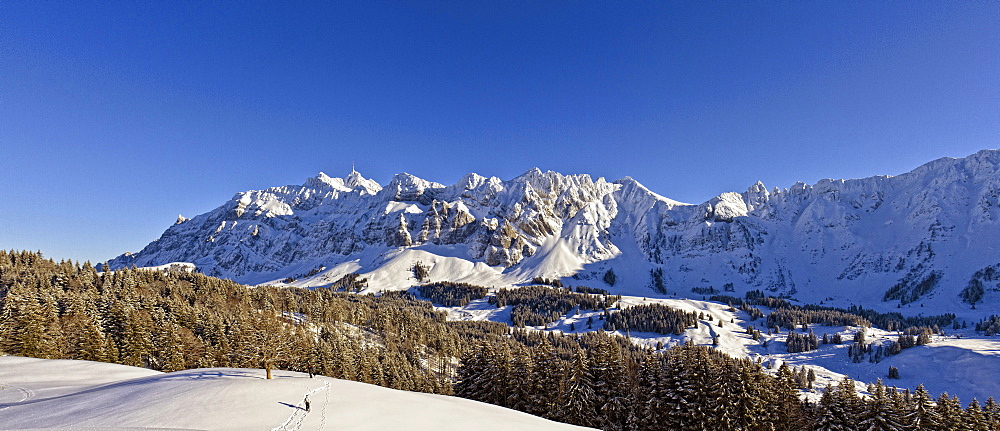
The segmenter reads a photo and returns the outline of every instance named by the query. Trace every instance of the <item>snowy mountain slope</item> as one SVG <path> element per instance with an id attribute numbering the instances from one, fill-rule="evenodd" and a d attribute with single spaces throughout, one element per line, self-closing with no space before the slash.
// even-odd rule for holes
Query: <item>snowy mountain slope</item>
<path id="1" fill-rule="evenodd" d="M 87 428 L 114 429 L 301 430 L 345 429 L 358 430 L 469 430 L 534 430 L 587 429 L 550 421 L 513 410 L 460 398 L 394 390 L 366 384 L 318 376 L 312 379 L 301 373 L 277 371 L 273 380 L 263 379 L 263 370 L 218 368 L 162 373 L 145 369 L 105 363 L 13 357 L 0 357 L 0 416 L 3 429 Z M 311 411 L 305 412 L 303 400 L 309 395 Z"/>
<path id="2" fill-rule="evenodd" d="M 567 176 L 535 169 L 507 182 L 470 173 L 456 184 L 447 187 L 405 174 L 396 175 L 385 188 L 377 188 L 355 171 L 342 180 L 321 174 L 299 186 L 287 186 L 241 193 L 214 211 L 189 219 L 181 218 L 157 240 L 135 255 L 127 254 L 108 262 L 113 268 L 127 265 L 152 266 L 162 260 L 194 263 L 207 274 L 230 277 L 243 282 L 256 283 L 305 274 L 319 267 L 332 268 L 344 262 L 358 261 L 364 270 L 381 267 L 390 251 L 408 248 L 429 248 L 448 256 L 502 269 L 513 266 L 540 250 L 546 251 L 557 243 L 572 254 L 575 264 L 556 263 L 557 267 L 577 269 L 580 265 L 616 255 L 617 251 L 606 233 L 616 212 L 611 194 L 620 186 L 584 175 Z M 537 271 L 529 271 L 521 277 L 532 277 Z M 660 198 L 661 202 L 676 205 L 673 201 Z"/>
<path id="3" fill-rule="evenodd" d="M 813 185 L 798 183 L 787 189 L 768 189 L 759 182 L 741 193 L 726 192 L 699 205 L 682 204 L 655 194 L 631 178 L 610 182 L 585 175 L 565 175 L 533 169 L 509 181 L 469 174 L 450 187 L 399 173 L 384 188 L 353 171 L 343 179 L 321 174 L 299 186 L 286 186 L 240 193 L 215 210 L 190 219 L 181 219 L 139 253 L 122 255 L 109 262 L 112 267 L 160 265 L 171 262 L 192 262 L 205 273 L 251 284 L 279 282 L 291 276 L 297 286 L 322 286 L 351 271 L 364 273 L 373 289 L 404 289 L 415 283 L 407 270 L 418 260 L 430 266 L 433 280 L 458 280 L 488 285 L 506 285 L 526 282 L 535 276 L 575 278 L 567 283 L 601 285 L 604 272 L 613 268 L 621 280 L 611 291 L 652 296 L 650 270 L 662 267 L 666 291 L 686 296 L 692 287 L 721 287 L 731 282 L 737 295 L 751 288 L 844 307 L 852 303 L 916 313 L 925 305 L 937 310 L 969 309 L 958 297 L 977 271 L 1000 263 L 1000 252 L 993 243 L 1000 235 L 1000 150 L 985 150 L 965 158 L 935 160 L 903 175 L 849 180 L 823 180 Z M 988 279 L 981 309 L 1000 306 L 1000 285 Z"/>
<path id="4" fill-rule="evenodd" d="M 824 180 L 812 186 L 799 183 L 788 189 L 769 192 L 759 183 L 741 194 L 726 193 L 701 205 L 684 221 L 666 218 L 643 245 L 648 257 L 664 266 L 669 286 L 721 286 L 729 281 L 738 286 L 756 287 L 813 301 L 834 297 L 834 303 L 879 303 L 888 289 L 899 283 L 903 298 L 895 298 L 892 304 L 915 301 L 905 296 L 909 293 L 923 300 L 914 288 L 928 279 L 938 279 L 927 295 L 937 304 L 958 308 L 957 292 L 967 285 L 973 273 L 1000 260 L 992 239 L 997 237 L 997 198 L 1000 186 L 1000 151 L 983 151 L 964 159 L 940 159 L 898 177 L 874 177 L 857 180 Z"/>

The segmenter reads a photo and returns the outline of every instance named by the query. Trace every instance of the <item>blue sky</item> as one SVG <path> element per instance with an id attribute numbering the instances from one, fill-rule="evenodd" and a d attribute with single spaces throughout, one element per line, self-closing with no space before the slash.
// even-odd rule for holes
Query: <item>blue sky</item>
<path id="1" fill-rule="evenodd" d="M 995 2 L 693 2 L 44 2 L 8 0 L 0 5 L 0 248 L 41 250 L 51 257 L 98 261 L 144 247 L 182 214 L 189 217 L 211 210 L 240 191 L 301 182 L 320 171 L 342 177 L 354 162 L 362 173 L 383 183 L 400 171 L 450 185 L 468 171 L 508 179 L 532 167 L 615 179 L 629 175 L 666 197 L 697 204 L 725 191 L 742 191 L 759 179 L 769 187 L 787 187 L 796 182 L 902 173 L 938 157 L 960 157 L 1000 144 L 1000 9 Z"/>

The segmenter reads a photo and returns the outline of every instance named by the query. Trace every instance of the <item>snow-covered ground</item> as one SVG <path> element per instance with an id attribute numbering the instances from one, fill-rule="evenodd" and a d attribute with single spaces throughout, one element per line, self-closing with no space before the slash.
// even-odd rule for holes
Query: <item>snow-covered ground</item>
<path id="1" fill-rule="evenodd" d="M 820 389 L 830 384 L 836 384 L 845 374 L 859 383 L 859 390 L 863 390 L 863 385 L 881 379 L 886 385 L 912 389 L 921 384 L 935 396 L 943 392 L 959 396 L 965 404 L 975 398 L 982 402 L 991 396 L 1000 399 L 1000 375 L 991 371 L 1000 367 L 1000 338 L 981 336 L 970 330 L 943 336 L 933 336 L 931 344 L 909 348 L 896 355 L 884 357 L 877 363 L 869 362 L 867 354 L 860 363 L 853 363 L 847 355 L 854 335 L 861 328 L 812 326 L 812 330 L 821 338 L 824 333 L 831 335 L 839 332 L 845 341 L 841 344 L 821 344 L 817 350 L 795 353 L 787 353 L 784 341 L 788 332 L 762 337 L 769 340 L 769 346 L 765 348 L 755 343 L 748 351 L 751 358 L 760 358 L 763 364 L 775 369 L 783 362 L 794 367 L 806 366 L 813 369 L 817 377 L 812 397 L 818 399 Z M 869 328 L 866 333 L 868 342 L 885 343 L 896 340 L 899 333 Z M 900 379 L 888 379 L 888 370 L 890 366 L 896 367 L 900 374 Z"/>
<path id="2" fill-rule="evenodd" d="M 732 356 L 757 360 L 774 373 L 783 361 L 790 366 L 811 368 L 817 376 L 813 391 L 806 391 L 810 398 L 816 400 L 825 386 L 837 383 L 846 375 L 858 382 L 858 390 L 862 392 L 867 384 L 882 379 L 886 385 L 912 389 L 921 383 L 935 396 L 943 392 L 959 396 L 965 404 L 976 398 L 981 402 L 992 396 L 1000 399 L 1000 373 L 992 372 L 1000 368 L 1000 336 L 986 337 L 970 329 L 949 331 L 947 336 L 934 336 L 931 344 L 904 349 L 899 355 L 885 357 L 878 363 L 869 362 L 867 357 L 860 363 L 853 363 L 848 355 L 848 349 L 859 327 L 831 327 L 812 325 L 810 329 L 821 339 L 823 335 L 842 334 L 843 344 L 821 344 L 817 350 L 788 354 L 785 342 L 788 331 L 770 335 L 764 327 L 765 317 L 752 322 L 746 312 L 730 311 L 728 305 L 701 300 L 623 296 L 618 305 L 623 308 L 635 305 L 657 303 L 690 312 L 703 313 L 706 319 L 700 319 L 697 328 L 690 328 L 680 335 L 634 332 L 629 333 L 634 343 L 650 346 L 660 343 L 667 347 L 691 341 L 698 345 L 712 345 L 713 335 L 718 337 L 716 348 Z M 449 320 L 489 320 L 511 324 L 510 315 L 511 307 L 496 308 L 485 299 L 473 301 L 464 307 L 437 307 L 449 313 Z M 572 310 L 547 328 L 530 328 L 570 333 L 601 329 L 600 311 Z M 898 333 L 868 327 L 866 342 L 888 343 L 897 339 Z M 763 331 L 761 341 L 756 341 L 745 331 L 748 325 Z M 889 366 L 898 367 L 901 379 L 887 379 Z M 592 329 L 587 328 L 588 317 L 593 319 Z M 762 345 L 763 339 L 768 341 L 767 348 Z M 766 313 L 768 308 L 760 307 Z"/>
<path id="3" fill-rule="evenodd" d="M 362 383 L 276 370 L 273 380 L 265 380 L 263 370 L 222 368 L 198 369 L 167 373 L 114 364 L 67 360 L 51 360 L 17 357 L 0 357 L 0 429 L 71 429 L 98 428 L 105 430 L 166 429 L 201 430 L 480 430 L 535 430 L 586 429 L 550 421 L 513 410 L 460 398 L 395 390 Z M 310 412 L 303 408 L 307 394 L 311 403 Z"/>

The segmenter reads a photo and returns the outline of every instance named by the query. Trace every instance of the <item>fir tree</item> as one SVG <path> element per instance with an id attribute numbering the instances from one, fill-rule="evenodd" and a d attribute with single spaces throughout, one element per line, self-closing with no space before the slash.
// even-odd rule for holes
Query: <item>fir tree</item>
<path id="1" fill-rule="evenodd" d="M 523 347 L 512 351 L 512 358 L 510 374 L 511 389 L 508 392 L 507 400 L 505 404 L 510 408 L 521 411 L 527 412 L 531 410 L 534 385 L 532 381 L 535 375 L 534 369 L 535 367 L 529 354 Z"/>
<path id="2" fill-rule="evenodd" d="M 247 326 L 242 332 L 240 343 L 241 350 L 236 353 L 246 360 L 265 370 L 267 379 L 272 379 L 272 371 L 279 361 L 287 360 L 294 351 L 293 346 L 294 335 L 286 323 L 272 313 L 267 311 L 253 314 L 245 319 Z"/>
<path id="3" fill-rule="evenodd" d="M 45 358 L 57 358 L 57 350 L 47 322 L 52 322 L 37 299 L 37 291 L 16 283 L 8 292 L 4 302 L 3 312 L 0 316 L 0 344 L 0 350 L 11 355 Z"/>
<path id="4" fill-rule="evenodd" d="M 865 408 L 862 419 L 859 423 L 859 429 L 867 431 L 888 431 L 902 429 L 898 421 L 899 413 L 894 410 L 891 401 L 880 379 L 877 382 L 869 386 L 870 397 L 865 404 Z"/>
<path id="5" fill-rule="evenodd" d="M 593 379 L 595 413 L 599 419 L 596 425 L 603 429 L 619 429 L 624 426 L 626 419 L 626 400 L 627 392 L 625 377 L 626 370 L 620 348 L 610 337 L 601 337 L 596 345 L 591 349 L 592 353 L 589 357 L 590 373 Z"/>
<path id="6" fill-rule="evenodd" d="M 965 415 L 964 426 L 971 430 L 985 430 L 989 429 L 989 423 L 986 416 L 980 406 L 978 400 L 974 398 L 965 410 Z"/>
<path id="7" fill-rule="evenodd" d="M 989 429 L 1000 429 L 1000 406 L 991 395 L 988 399 L 983 408 L 985 418 Z"/>
<path id="8" fill-rule="evenodd" d="M 593 379 L 589 370 L 587 357 L 583 349 L 577 349 L 564 386 L 565 388 L 564 402 L 562 410 L 561 420 L 568 423 L 580 425 L 586 425 L 594 422 L 595 416 Z"/>
<path id="9" fill-rule="evenodd" d="M 558 417 L 556 413 L 562 407 L 562 377 L 565 371 L 562 363 L 552 346 L 546 339 L 537 348 L 533 350 L 535 367 L 531 381 L 532 385 L 531 395 L 532 399 L 532 408 L 527 412 L 552 419 Z"/>
<path id="10" fill-rule="evenodd" d="M 936 411 L 940 419 L 940 425 L 941 429 L 954 430 L 959 430 L 963 428 L 962 408 L 958 397 L 951 397 L 945 392 L 940 395 L 937 400 Z"/>
<path id="11" fill-rule="evenodd" d="M 906 416 L 906 422 L 915 429 L 939 429 L 941 426 L 941 417 L 936 409 L 933 401 L 923 385 L 918 385 L 914 391 L 912 397 L 912 406 L 909 412 Z"/>
<path id="12" fill-rule="evenodd" d="M 845 376 L 836 387 L 827 387 L 820 401 L 820 413 L 817 423 L 817 430 L 854 430 L 860 413 L 859 407 L 861 402 L 857 395 L 854 381 Z"/>

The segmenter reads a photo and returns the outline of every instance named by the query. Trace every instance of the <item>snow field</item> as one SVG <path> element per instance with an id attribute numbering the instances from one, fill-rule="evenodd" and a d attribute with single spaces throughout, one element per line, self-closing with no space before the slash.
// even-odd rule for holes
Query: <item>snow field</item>
<path id="1" fill-rule="evenodd" d="M 67 360 L 52 360 L 0 356 L 0 416 L 3 429 L 85 428 L 118 429 L 281 430 L 469 430 L 535 430 L 586 429 L 550 421 L 513 410 L 460 398 L 395 390 L 362 383 L 317 376 L 311 379 L 305 374 L 277 370 L 272 380 L 267 380 L 263 370 L 222 368 L 200 369 L 166 373 L 114 364 Z M 310 396 L 311 412 L 305 413 L 303 401 L 306 395 Z"/>

